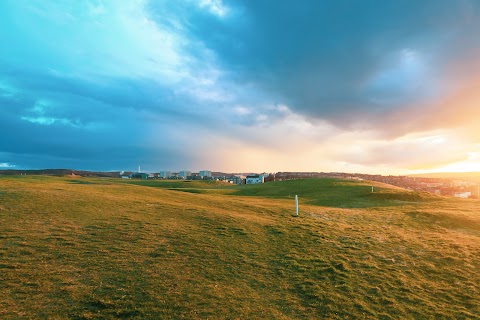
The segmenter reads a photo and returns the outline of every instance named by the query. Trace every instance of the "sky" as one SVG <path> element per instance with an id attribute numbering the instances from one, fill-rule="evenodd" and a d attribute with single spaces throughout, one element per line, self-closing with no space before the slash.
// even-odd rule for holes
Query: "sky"
<path id="1" fill-rule="evenodd" d="M 372 0 L 281 0 L 134 0 L 128 1 L 106 0 L 1 0 L 0 5 L 0 169 L 66 168 L 92 170 L 135 170 L 141 164 L 143 171 L 178 170 L 206 170 L 233 172 L 320 171 L 398 174 L 447 171 L 480 171 L 480 0 L 400 0 L 394 1 Z"/>

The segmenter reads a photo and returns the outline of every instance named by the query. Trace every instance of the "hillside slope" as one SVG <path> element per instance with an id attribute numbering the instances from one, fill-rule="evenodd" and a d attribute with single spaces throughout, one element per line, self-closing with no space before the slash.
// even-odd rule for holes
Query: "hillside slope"
<path id="1" fill-rule="evenodd" d="M 427 202 L 438 202 L 446 199 L 426 192 L 412 191 L 386 184 L 372 181 L 342 180 L 338 179 L 323 178 L 321 179 L 306 179 L 271 182 L 264 184 L 242 185 L 232 185 L 227 183 L 216 181 L 158 180 L 125 180 L 120 183 L 132 184 L 199 194 L 225 194 L 237 196 L 260 197 L 279 199 L 288 199 L 292 201 L 297 194 L 301 203 L 322 206 L 349 208 L 362 208 L 388 206 L 396 206 L 408 203 Z M 92 183 L 87 180 L 78 183 Z"/>
<path id="2" fill-rule="evenodd" d="M 323 178 L 325 179 L 309 179 L 295 180 L 272 182 L 265 185 L 247 185 L 241 186 L 235 195 L 254 196 L 277 198 L 292 198 L 297 194 L 302 202 L 322 206 L 349 208 L 362 208 L 388 206 L 395 206 L 407 203 L 439 201 L 443 198 L 422 192 L 416 192 L 377 182 L 369 181 L 343 180 Z"/>
<path id="3" fill-rule="evenodd" d="M 107 319 L 112 318 L 257 318 L 280 319 L 316 318 L 346 319 L 480 318 L 480 280 L 480 231 L 479 202 L 440 198 L 403 199 L 404 190 L 386 187 L 380 194 L 394 194 L 393 198 L 374 200 L 381 205 L 368 204 L 369 196 L 364 184 L 348 185 L 349 191 L 344 193 L 342 181 L 299 181 L 233 189 L 224 186 L 196 185 L 197 193 L 130 184 L 111 179 L 74 179 L 46 177 L 0 177 L 0 319 L 35 318 Z M 332 194 L 345 194 L 343 201 L 323 203 L 316 193 L 304 192 L 300 216 L 294 217 L 293 203 L 287 192 L 296 186 L 301 190 L 319 190 L 333 183 Z M 353 193 L 363 200 L 348 208 L 341 208 Z M 212 190 L 227 190 L 225 194 L 201 191 Z"/>

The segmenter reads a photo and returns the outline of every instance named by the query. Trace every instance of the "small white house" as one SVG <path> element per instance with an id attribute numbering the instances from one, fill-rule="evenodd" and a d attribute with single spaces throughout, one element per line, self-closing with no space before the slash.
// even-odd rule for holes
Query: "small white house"
<path id="1" fill-rule="evenodd" d="M 458 192 L 454 194 L 454 197 L 461 198 L 465 198 L 465 199 L 470 197 L 471 196 L 471 192 Z"/>
<path id="2" fill-rule="evenodd" d="M 264 177 L 263 175 L 251 174 L 253 175 L 248 175 L 246 178 L 246 184 L 255 184 L 264 183 Z"/>

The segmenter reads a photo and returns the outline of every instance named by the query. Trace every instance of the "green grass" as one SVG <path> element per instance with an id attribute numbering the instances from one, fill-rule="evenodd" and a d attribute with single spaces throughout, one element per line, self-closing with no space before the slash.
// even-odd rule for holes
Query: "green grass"
<path id="1" fill-rule="evenodd" d="M 358 181 L 331 179 L 305 179 L 303 180 L 294 180 L 274 182 L 263 185 L 261 184 L 240 186 L 236 195 L 268 197 L 273 198 L 287 198 L 292 199 L 298 194 L 301 203 L 323 206 L 347 208 L 362 208 L 386 206 L 396 206 L 412 202 L 426 202 L 441 199 L 429 194 L 410 191 L 379 183 L 370 181 Z M 375 191 L 372 194 L 372 185 Z"/>
<path id="2" fill-rule="evenodd" d="M 372 195 L 370 183 L 324 179 L 278 182 L 252 186 L 232 186 L 210 182 L 160 181 L 122 181 L 118 179 L 77 179 L 50 177 L 0 177 L 0 318 L 105 319 L 123 318 L 172 319 L 190 318 L 209 319 L 353 319 L 364 318 L 377 319 L 480 318 L 480 230 L 479 201 L 442 198 L 377 184 Z M 301 198 L 300 216 L 294 218 L 293 197 L 297 193 Z"/>
<path id="3" fill-rule="evenodd" d="M 424 192 L 409 191 L 380 183 L 369 181 L 359 181 L 332 179 L 304 179 L 302 180 L 295 180 L 271 182 L 266 184 L 242 185 L 236 185 L 215 181 L 156 180 L 127 180 L 122 182 L 131 184 L 199 194 L 221 194 L 238 196 L 259 197 L 278 199 L 288 199 L 292 201 L 297 194 L 301 203 L 322 206 L 349 208 L 361 208 L 402 205 L 409 203 L 439 201 L 443 198 Z M 372 194 L 372 185 L 375 189 Z"/>

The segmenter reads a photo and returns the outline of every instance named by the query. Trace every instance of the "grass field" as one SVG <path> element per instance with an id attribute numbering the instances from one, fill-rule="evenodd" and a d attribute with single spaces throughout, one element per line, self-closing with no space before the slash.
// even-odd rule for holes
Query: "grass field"
<path id="1" fill-rule="evenodd" d="M 0 319 L 136 319 L 362 319 L 480 319 L 480 201 L 448 198 L 413 192 L 376 183 L 324 179 L 287 181 L 248 186 L 233 186 L 215 182 L 159 181 L 140 181 L 113 179 L 77 179 L 41 176 L 0 177 Z M 293 198 L 296 193 L 300 198 L 300 216 L 294 217 Z"/>

